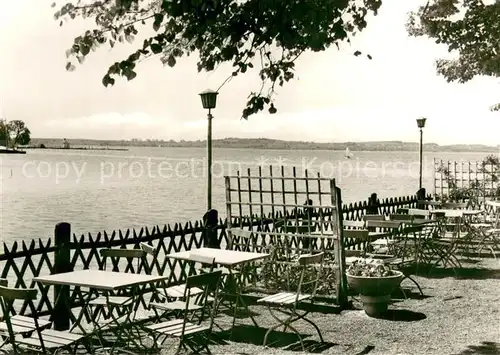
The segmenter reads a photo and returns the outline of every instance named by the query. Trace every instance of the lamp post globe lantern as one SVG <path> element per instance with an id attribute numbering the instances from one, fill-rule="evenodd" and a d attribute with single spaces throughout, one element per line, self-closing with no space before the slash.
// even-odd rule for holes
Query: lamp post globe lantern
<path id="1" fill-rule="evenodd" d="M 218 92 L 209 89 L 204 91 L 199 94 L 201 98 L 203 108 L 206 109 L 210 110 L 215 108 L 216 107 L 217 99 Z"/>
<path id="2" fill-rule="evenodd" d="M 423 129 L 425 125 L 427 118 L 422 117 L 417 119 L 416 118 L 417 126 L 420 130 L 420 134 L 419 155 L 419 162 L 420 160 L 419 169 L 419 190 L 423 189 L 422 188 L 422 175 L 423 155 Z"/>
<path id="3" fill-rule="evenodd" d="M 212 117 L 211 110 L 216 107 L 217 99 L 218 92 L 209 89 L 204 91 L 199 94 L 200 96 L 203 108 L 208 110 L 208 114 L 207 117 L 208 121 L 207 134 L 207 211 L 212 209 Z"/>
<path id="4" fill-rule="evenodd" d="M 425 125 L 427 118 L 421 117 L 416 120 L 418 128 L 421 129 L 422 129 L 426 126 Z"/>

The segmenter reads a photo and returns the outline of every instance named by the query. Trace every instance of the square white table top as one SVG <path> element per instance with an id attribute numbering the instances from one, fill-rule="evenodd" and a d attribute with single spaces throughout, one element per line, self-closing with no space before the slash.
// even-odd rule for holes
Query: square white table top
<path id="1" fill-rule="evenodd" d="M 220 249 L 210 248 L 199 248 L 201 249 L 196 249 L 174 253 L 165 256 L 174 259 L 190 261 L 192 255 L 204 256 L 210 258 L 215 258 L 215 263 L 221 265 L 228 267 L 231 267 L 236 265 L 264 259 L 270 256 L 270 254 L 262 253 L 247 252 L 231 250 Z"/>
<path id="2" fill-rule="evenodd" d="M 89 270 L 82 270 L 50 275 L 35 277 L 33 281 L 48 285 L 62 285 L 91 288 L 103 291 L 110 291 L 139 285 L 152 283 L 168 279 L 168 276 L 155 276 L 151 275 L 117 272 L 87 269 Z"/>

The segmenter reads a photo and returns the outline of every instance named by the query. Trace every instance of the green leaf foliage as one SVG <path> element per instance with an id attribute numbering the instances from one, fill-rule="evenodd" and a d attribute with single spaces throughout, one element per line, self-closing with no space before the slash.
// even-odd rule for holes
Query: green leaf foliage
<path id="1" fill-rule="evenodd" d="M 145 40 L 123 61 L 111 64 L 102 81 L 104 86 L 113 85 L 117 76 L 122 76 L 132 81 L 137 74 L 134 68 L 137 62 L 152 56 L 157 56 L 165 66 L 174 67 L 180 58 L 195 52 L 198 56 L 197 71 L 213 71 L 222 63 L 231 63 L 234 68 L 232 74 L 224 83 L 229 82 L 232 77 L 242 74 L 258 76 L 262 83 L 259 91 L 252 92 L 243 111 L 244 119 L 271 105 L 276 86 L 281 86 L 294 78 L 295 62 L 305 51 L 323 51 L 333 45 L 337 46 L 342 42 L 349 42 L 350 38 L 366 27 L 368 14 L 376 14 L 381 5 L 381 0 L 289 0 L 285 1 L 241 0 L 103 0 L 86 1 L 85 5 L 76 0 L 60 6 L 55 15 L 55 20 L 64 22 L 77 18 L 92 18 L 97 26 L 76 37 L 68 55 L 80 61 L 106 42 L 112 48 L 118 42 L 125 40 L 132 42 L 137 34 L 144 28 L 154 28 L 155 35 Z M 271 112 L 276 110 L 273 104 Z"/>
<path id="2" fill-rule="evenodd" d="M 448 47 L 449 51 L 455 53 L 456 57 L 452 59 L 437 59 L 436 64 L 437 72 L 446 78 L 447 82 L 457 82 L 464 83 L 477 76 L 483 76 L 500 77 L 500 1 L 462 0 L 429 0 L 426 5 L 422 6 L 410 13 L 407 25 L 408 33 L 413 36 L 426 36 Z M 498 105 L 493 105 L 491 110 L 499 110 Z"/>

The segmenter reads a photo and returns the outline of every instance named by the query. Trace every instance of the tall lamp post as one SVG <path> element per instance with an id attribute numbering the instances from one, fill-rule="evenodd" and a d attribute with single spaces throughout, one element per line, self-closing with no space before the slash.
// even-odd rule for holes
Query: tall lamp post
<path id="1" fill-rule="evenodd" d="M 426 118 L 420 118 L 415 121 L 417 121 L 417 125 L 420 131 L 420 135 L 419 156 L 420 164 L 419 167 L 419 190 L 422 189 L 422 169 L 423 149 L 423 129 L 425 126 Z"/>
<path id="2" fill-rule="evenodd" d="M 203 108 L 208 109 L 208 113 L 207 117 L 208 119 L 207 142 L 207 210 L 210 210 L 212 207 L 212 118 L 211 109 L 214 109 L 216 107 L 216 103 L 218 92 L 211 90 L 205 90 L 199 94 L 201 98 Z"/>

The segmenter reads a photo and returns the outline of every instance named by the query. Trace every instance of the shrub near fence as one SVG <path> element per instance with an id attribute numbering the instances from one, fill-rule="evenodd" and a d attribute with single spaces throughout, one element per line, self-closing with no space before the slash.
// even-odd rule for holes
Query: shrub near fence
<path id="1" fill-rule="evenodd" d="M 103 261 L 99 254 L 99 249 L 114 247 L 129 247 L 138 248 L 141 242 L 149 243 L 156 247 L 157 252 L 153 260 L 148 260 L 152 270 L 152 274 L 170 274 L 169 284 L 175 284 L 183 281 L 190 272 L 185 262 L 171 260 L 165 257 L 169 253 L 203 247 L 207 229 L 201 220 L 184 224 L 177 223 L 172 226 L 167 225 L 163 227 L 143 228 L 139 230 L 113 231 L 112 233 L 100 232 L 93 236 L 89 233 L 78 237 L 74 235 L 59 238 L 57 246 L 50 238 L 46 240 L 16 241 L 9 246 L 5 242 L 3 246 L 4 251 L 0 256 L 1 277 L 9 279 L 9 286 L 20 287 L 36 287 L 40 289 L 39 297 L 36 301 L 35 307 L 40 315 L 50 315 L 54 307 L 54 298 L 49 286 L 38 285 L 32 281 L 32 277 L 60 272 L 60 266 L 55 265 L 55 256 L 62 245 L 70 251 L 69 264 L 64 266 L 65 271 L 102 267 Z M 398 208 L 409 207 L 417 207 L 417 196 L 382 199 L 374 206 L 365 201 L 343 206 L 343 219 L 360 220 L 367 210 L 375 208 L 380 213 L 388 214 L 395 213 Z M 225 220 L 219 219 L 218 224 L 213 227 L 212 232 L 217 235 L 218 243 L 224 246 L 228 243 L 225 229 L 227 224 Z M 281 216 L 269 216 L 269 218 L 254 220 L 253 225 L 263 225 L 270 224 Z M 16 308 L 20 314 L 27 314 L 29 308 L 27 303 L 18 303 Z M 75 291 L 69 296 L 76 308 L 80 296 L 79 292 Z M 128 264 L 118 271 L 129 272 L 137 272 L 132 264 Z M 355 241 L 346 241 L 346 246 L 353 248 L 359 247 Z M 249 219 L 241 221 L 243 226 L 250 226 Z M 232 225 L 240 225 L 240 221 L 234 221 Z M 320 211 L 315 211 L 314 215 L 321 215 Z"/>

